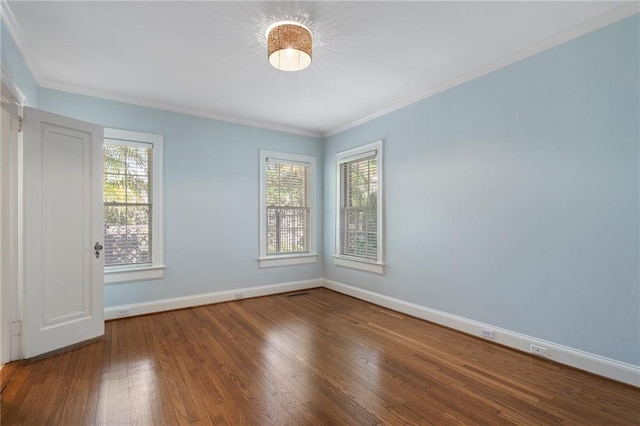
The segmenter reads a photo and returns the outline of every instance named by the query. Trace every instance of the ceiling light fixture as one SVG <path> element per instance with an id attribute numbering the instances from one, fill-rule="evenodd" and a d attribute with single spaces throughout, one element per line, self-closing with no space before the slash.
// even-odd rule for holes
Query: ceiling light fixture
<path id="1" fill-rule="evenodd" d="M 312 36 L 310 30 L 305 26 L 297 22 L 291 21 L 280 21 L 269 26 L 266 31 L 268 44 L 268 55 L 269 63 L 274 67 L 283 71 L 299 71 L 305 69 L 311 64 L 312 46 Z"/>

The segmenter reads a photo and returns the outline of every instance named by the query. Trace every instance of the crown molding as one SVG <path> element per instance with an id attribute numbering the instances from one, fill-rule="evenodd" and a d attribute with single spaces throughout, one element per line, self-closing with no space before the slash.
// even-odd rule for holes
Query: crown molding
<path id="1" fill-rule="evenodd" d="M 38 85 L 41 85 L 42 79 L 42 72 L 38 62 L 25 40 L 22 32 L 6 0 L 0 0 L 0 17 L 4 22 L 13 40 L 24 59 Z"/>
<path id="2" fill-rule="evenodd" d="M 321 138 L 322 134 L 318 132 L 309 131 L 302 129 L 263 122 L 238 118 L 216 113 L 210 111 L 183 107 L 168 103 L 159 102 L 141 98 L 131 97 L 121 95 L 110 92 L 85 88 L 53 81 L 44 81 L 40 86 L 44 88 L 93 97 L 120 102 L 172 112 L 193 116 L 217 120 L 224 122 L 270 130 L 300 135 L 317 138 Z"/>
<path id="3" fill-rule="evenodd" d="M 397 103 L 354 121 L 322 133 L 324 138 L 340 133 L 432 96 L 522 60 L 576 38 L 636 14 L 640 12 L 640 2 L 630 2 L 608 13 L 596 17 L 568 30 L 519 50 L 504 57 L 468 72 L 462 74 L 441 84 L 422 91 L 415 95 L 406 98 Z"/>
<path id="4" fill-rule="evenodd" d="M 6 86 L 19 103 L 21 106 L 25 104 L 26 98 L 12 75 L 6 68 L 3 62 L 0 60 L 0 79 Z"/>

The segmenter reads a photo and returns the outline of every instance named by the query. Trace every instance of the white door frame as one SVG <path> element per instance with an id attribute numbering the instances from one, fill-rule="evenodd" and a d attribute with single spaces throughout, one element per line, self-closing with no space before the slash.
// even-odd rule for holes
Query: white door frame
<path id="1" fill-rule="evenodd" d="M 22 135 L 14 132 L 10 140 L 3 140 L 1 148 L 3 154 L 9 157 L 2 159 L 3 165 L 9 165 L 6 169 L 2 167 L 2 180 L 7 182 L 2 184 L 1 199 L 3 206 L 8 206 L 8 222 L 3 216 L 2 248 L 2 270 L 0 288 L 1 313 L 0 320 L 0 337 L 2 344 L 2 350 L 0 354 L 0 365 L 10 361 L 22 359 L 22 338 L 21 334 L 22 312 L 23 245 L 22 240 L 23 231 L 22 208 Z M 14 102 L 18 103 L 18 116 L 22 118 L 22 109 L 26 102 L 26 98 L 11 75 L 2 65 L 0 69 L 1 82 L 10 92 Z"/>

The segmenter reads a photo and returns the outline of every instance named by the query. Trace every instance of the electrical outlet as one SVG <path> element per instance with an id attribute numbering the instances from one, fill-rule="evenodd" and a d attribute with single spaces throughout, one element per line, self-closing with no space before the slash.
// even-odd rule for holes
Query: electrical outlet
<path id="1" fill-rule="evenodd" d="M 485 338 L 492 339 L 496 338 L 493 330 L 486 329 L 482 329 L 481 332 L 481 336 Z"/>
<path id="2" fill-rule="evenodd" d="M 235 296 L 235 300 L 239 300 L 244 298 L 244 294 L 242 293 L 237 293 L 233 296 Z"/>
<path id="3" fill-rule="evenodd" d="M 532 344 L 530 349 L 531 353 L 540 356 L 547 357 L 547 348 L 540 346 Z"/>
<path id="4" fill-rule="evenodd" d="M 123 308 L 125 309 L 121 309 L 117 310 L 116 315 L 118 317 L 126 316 L 130 315 L 129 309 L 127 308 Z"/>

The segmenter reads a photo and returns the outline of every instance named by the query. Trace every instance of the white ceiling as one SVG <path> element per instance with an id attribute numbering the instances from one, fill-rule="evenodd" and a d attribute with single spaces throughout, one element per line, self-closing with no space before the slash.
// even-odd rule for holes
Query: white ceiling
<path id="1" fill-rule="evenodd" d="M 630 14 L 630 5 L 618 2 L 278 2 L 152 2 L 8 2 L 9 27 L 41 86 L 88 94 L 150 106 L 310 135 L 327 135 L 449 87 Z M 271 22 L 284 19 L 298 20 L 308 25 L 314 34 L 313 64 L 302 72 L 286 73 L 273 68 L 268 64 L 264 31 Z"/>

